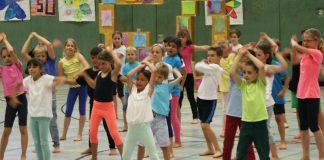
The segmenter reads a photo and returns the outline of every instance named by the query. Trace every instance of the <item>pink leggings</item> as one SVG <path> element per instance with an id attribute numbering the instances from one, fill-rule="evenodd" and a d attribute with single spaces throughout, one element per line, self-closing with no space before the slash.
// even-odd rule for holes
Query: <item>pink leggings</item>
<path id="1" fill-rule="evenodd" d="M 113 102 L 102 102 L 94 101 L 92 113 L 90 121 L 90 142 L 96 144 L 98 143 L 98 130 L 100 123 L 102 120 L 102 118 L 104 118 L 107 124 L 109 132 L 110 132 L 112 138 L 117 146 L 122 144 L 123 143 L 121 138 L 119 134 L 117 124 L 115 111 Z"/>
<path id="2" fill-rule="evenodd" d="M 173 129 L 175 137 L 175 142 L 181 142 L 180 139 L 180 130 L 181 132 L 180 124 L 177 114 L 179 98 L 179 96 L 172 96 L 171 103 L 171 122 Z"/>

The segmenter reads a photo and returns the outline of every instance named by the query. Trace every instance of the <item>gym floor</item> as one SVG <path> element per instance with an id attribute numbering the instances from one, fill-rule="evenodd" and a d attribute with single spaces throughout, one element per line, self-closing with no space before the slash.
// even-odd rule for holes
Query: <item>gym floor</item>
<path id="1" fill-rule="evenodd" d="M 174 149 L 175 160 L 196 160 L 212 159 L 212 156 L 200 157 L 198 154 L 206 150 L 206 146 L 202 132 L 199 124 L 191 124 L 191 112 L 188 100 L 184 98 L 182 110 L 181 137 L 183 147 Z M 80 153 L 88 147 L 88 137 L 89 121 L 87 120 L 83 133 L 82 141 L 74 142 L 73 140 L 78 130 L 78 119 L 72 119 L 68 132 L 67 139 L 60 144 L 61 153 L 52 154 L 52 160 L 78 160 L 91 159 L 91 155 L 81 155 Z M 299 159 L 302 155 L 302 148 L 299 140 L 295 140 L 293 137 L 299 132 L 295 113 L 293 113 L 290 107 L 290 93 L 289 90 L 286 94 L 287 103 L 286 104 L 286 115 L 289 126 L 286 130 L 286 138 L 288 142 L 287 150 L 278 150 L 279 157 L 283 160 L 288 160 Z M 5 154 L 5 160 L 19 160 L 21 151 L 20 140 L 20 136 L 17 119 L 16 119 L 9 141 Z M 103 159 L 120 160 L 119 152 L 116 156 L 109 156 L 108 153 L 109 152 L 108 141 L 103 128 L 101 124 L 99 131 L 99 137 L 98 159 Z M 62 86 L 57 92 L 57 110 L 59 131 L 61 132 L 63 128 L 64 113 L 65 107 L 66 95 L 68 91 L 67 86 Z M 218 142 L 222 148 L 223 144 L 223 139 L 219 135 L 221 131 L 222 125 L 221 126 L 222 110 L 221 106 L 222 102 L 220 98 L 217 105 L 217 109 L 212 122 L 211 125 L 217 136 Z M 29 140 L 27 154 L 27 159 L 31 160 L 36 159 L 36 154 L 31 151 L 34 149 L 33 138 L 28 127 L 29 135 Z M 315 142 L 313 137 L 311 137 L 310 151 L 311 159 L 318 159 L 318 154 Z M 280 140 L 274 116 L 271 121 L 272 127 L 272 131 L 275 137 L 277 144 L 279 144 Z M 0 106 L 0 117 L 2 117 L 1 122 L 4 118 L 6 102 L 1 97 Z M 118 126 L 120 130 L 123 126 L 121 106 L 119 101 L 118 110 Z M 78 118 L 78 108 L 76 103 L 74 108 L 73 117 Z M 235 139 L 235 144 L 232 155 L 235 156 L 236 148 L 238 139 Z M 2 135 L 3 127 L 3 121 L 1 124 L 0 132 Z M 121 136 L 125 138 L 125 132 L 120 132 Z M 160 158 L 163 159 L 161 150 L 159 149 Z M 136 150 L 133 154 L 133 159 L 136 159 Z M 49 140 L 50 147 L 52 145 L 51 138 Z M 322 87 L 321 92 L 323 93 L 324 89 Z M 0 97 L 4 96 L 0 93 Z M 87 111 L 87 118 L 88 116 L 88 109 Z"/>

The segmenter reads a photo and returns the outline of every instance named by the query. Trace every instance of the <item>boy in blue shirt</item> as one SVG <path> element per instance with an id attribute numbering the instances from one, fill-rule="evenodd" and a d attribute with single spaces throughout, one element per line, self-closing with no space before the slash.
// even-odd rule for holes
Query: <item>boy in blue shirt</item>
<path id="1" fill-rule="evenodd" d="M 169 101 L 170 95 L 174 87 L 179 83 L 182 78 L 181 74 L 178 70 L 174 69 L 173 68 L 173 72 L 177 75 L 177 79 L 176 79 L 169 83 L 166 83 L 166 80 L 168 80 L 169 70 L 168 66 L 162 62 L 156 64 L 157 72 L 157 77 L 156 82 L 154 87 L 154 91 L 152 101 L 152 109 L 154 118 L 151 124 L 151 127 L 153 134 L 156 138 L 156 140 L 158 144 L 161 148 L 163 152 L 163 155 L 164 159 L 169 160 L 170 158 L 170 154 L 169 147 L 170 143 L 169 138 L 168 128 L 166 120 L 166 116 L 168 116 L 170 110 L 169 105 Z M 143 146 L 139 146 L 138 157 L 138 159 L 142 159 L 144 155 L 144 148 Z"/>

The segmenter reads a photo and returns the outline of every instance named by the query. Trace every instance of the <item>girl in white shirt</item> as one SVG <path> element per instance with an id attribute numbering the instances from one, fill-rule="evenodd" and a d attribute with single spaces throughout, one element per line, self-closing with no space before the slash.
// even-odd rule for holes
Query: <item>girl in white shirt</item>
<path id="1" fill-rule="evenodd" d="M 128 130 L 124 144 L 123 160 L 127 160 L 131 159 L 132 153 L 136 146 L 139 141 L 145 145 L 148 149 L 149 153 L 151 159 L 159 159 L 156 148 L 152 131 L 149 123 L 153 120 L 153 116 L 151 104 L 151 97 L 153 93 L 154 89 L 154 85 L 156 77 L 156 69 L 154 65 L 146 60 L 143 60 L 142 63 L 128 73 L 128 80 L 127 84 L 130 92 L 129 93 L 128 106 L 126 115 L 127 119 L 128 126 Z M 137 72 L 137 77 L 134 85 L 131 77 Z M 150 68 L 151 74 L 148 70 L 143 70 L 146 65 Z"/>
<path id="2" fill-rule="evenodd" d="M 31 122 L 31 130 L 34 141 L 35 146 L 38 159 L 43 159 L 50 160 L 51 156 L 48 142 L 49 126 L 50 121 L 53 115 L 52 112 L 52 99 L 53 89 L 55 89 L 55 85 L 61 84 L 64 80 L 64 78 L 56 78 L 50 75 L 44 74 L 44 70 L 43 65 L 41 61 L 33 57 L 27 64 L 29 76 L 23 79 L 23 86 L 27 88 L 28 112 L 30 116 Z"/>

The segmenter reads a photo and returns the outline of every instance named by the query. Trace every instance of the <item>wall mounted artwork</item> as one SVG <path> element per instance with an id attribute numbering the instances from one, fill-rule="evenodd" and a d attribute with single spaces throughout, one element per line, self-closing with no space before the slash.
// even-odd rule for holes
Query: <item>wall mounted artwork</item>
<path id="1" fill-rule="evenodd" d="M 0 21 L 5 21 L 22 20 L 30 20 L 30 4 L 29 0 L 0 0 Z"/>
<path id="2" fill-rule="evenodd" d="M 55 16 L 56 14 L 56 0 L 31 0 L 31 16 Z"/>
<path id="3" fill-rule="evenodd" d="M 95 21 L 95 0 L 58 0 L 59 2 L 59 21 L 73 21 L 77 22 L 90 21 Z"/>

